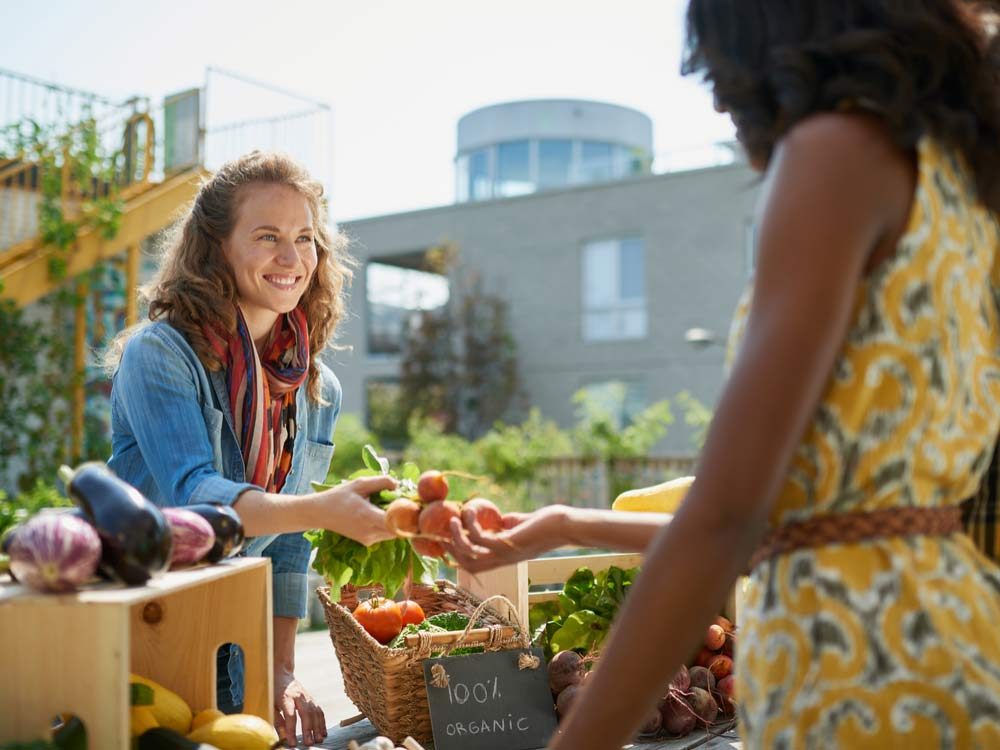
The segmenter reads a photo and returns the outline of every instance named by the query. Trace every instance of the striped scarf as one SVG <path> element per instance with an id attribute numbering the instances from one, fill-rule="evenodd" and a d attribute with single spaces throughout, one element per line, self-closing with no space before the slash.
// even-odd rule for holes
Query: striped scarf
<path id="1" fill-rule="evenodd" d="M 237 306 L 237 330 L 224 336 L 215 328 L 206 327 L 205 332 L 211 347 L 226 369 L 227 384 L 235 432 L 239 439 L 245 467 L 245 480 L 272 492 L 280 492 L 290 468 L 296 431 L 296 394 L 307 376 L 310 356 L 308 328 L 304 312 L 299 308 L 280 316 L 259 353 L 251 337 L 242 313 Z"/>

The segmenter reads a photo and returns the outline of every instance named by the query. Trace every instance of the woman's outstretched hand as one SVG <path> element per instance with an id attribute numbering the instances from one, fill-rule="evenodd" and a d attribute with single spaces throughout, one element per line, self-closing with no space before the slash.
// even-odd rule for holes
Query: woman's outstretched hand
<path id="1" fill-rule="evenodd" d="M 397 486 L 396 481 L 388 476 L 360 477 L 316 494 L 316 498 L 320 506 L 321 526 L 353 539 L 367 546 L 383 541 L 395 538 L 385 525 L 385 512 L 370 502 L 369 496 L 385 490 L 394 490 Z"/>
<path id="2" fill-rule="evenodd" d="M 503 531 L 489 532 L 483 529 L 470 511 L 463 512 L 462 520 L 452 519 L 450 527 L 452 538 L 445 546 L 461 567 L 473 573 L 485 571 L 536 557 L 542 553 L 567 543 L 563 532 L 566 513 L 565 506 L 551 505 L 531 513 L 509 513 L 502 517 Z"/>

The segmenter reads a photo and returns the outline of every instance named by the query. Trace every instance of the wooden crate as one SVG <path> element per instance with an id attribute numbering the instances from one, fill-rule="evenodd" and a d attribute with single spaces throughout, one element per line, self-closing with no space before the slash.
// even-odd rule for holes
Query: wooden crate
<path id="1" fill-rule="evenodd" d="M 535 603 L 557 599 L 560 591 L 559 585 L 563 584 L 570 575 L 580 567 L 587 567 L 596 573 L 612 566 L 626 569 L 642 565 L 642 555 L 637 553 L 602 553 L 538 558 L 483 573 L 471 574 L 460 568 L 458 572 L 458 582 L 460 586 L 480 597 L 503 593 L 515 606 L 517 615 L 527 628 L 529 607 Z M 740 596 L 746 579 L 740 578 L 722 607 L 722 613 L 735 624 L 739 623 Z M 557 586 L 551 590 L 530 591 L 529 586 Z"/>
<path id="2" fill-rule="evenodd" d="M 195 711 L 216 706 L 216 655 L 219 645 L 230 642 L 242 645 L 245 661 L 245 710 L 273 722 L 272 604 L 270 562 L 267 558 L 240 558 L 201 568 L 167 573 L 140 587 L 97 586 L 67 595 L 39 594 L 0 576 L 0 743 L 48 738 L 53 716 L 64 712 L 77 715 L 86 726 L 89 747 L 104 750 L 129 747 L 129 672 L 143 675 L 178 693 Z"/>

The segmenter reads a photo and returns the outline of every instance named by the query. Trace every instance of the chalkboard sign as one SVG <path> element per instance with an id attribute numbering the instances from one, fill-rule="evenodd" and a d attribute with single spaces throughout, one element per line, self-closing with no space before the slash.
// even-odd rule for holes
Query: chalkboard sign
<path id="1" fill-rule="evenodd" d="M 431 719 L 435 750 L 535 750 L 545 747 L 557 725 L 542 649 L 536 648 L 510 650 L 424 660 L 423 665 Z M 537 667 L 521 668 L 530 660 L 522 658 L 530 655 L 537 657 Z"/>

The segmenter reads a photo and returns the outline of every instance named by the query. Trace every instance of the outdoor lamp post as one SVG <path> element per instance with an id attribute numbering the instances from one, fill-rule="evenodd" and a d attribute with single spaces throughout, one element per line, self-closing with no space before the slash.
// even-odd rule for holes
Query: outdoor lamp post
<path id="1" fill-rule="evenodd" d="M 704 349 L 714 345 L 722 345 L 717 339 L 715 333 L 709 329 L 698 327 L 688 328 L 684 335 L 685 341 L 694 348 L 699 349 Z"/>

